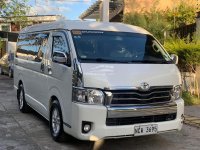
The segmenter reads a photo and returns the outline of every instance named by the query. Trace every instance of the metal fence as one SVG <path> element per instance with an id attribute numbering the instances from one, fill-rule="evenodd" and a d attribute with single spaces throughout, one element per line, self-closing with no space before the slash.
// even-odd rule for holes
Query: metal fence
<path id="1" fill-rule="evenodd" d="M 192 39 L 192 37 L 194 34 L 195 31 L 196 33 L 196 23 L 188 25 L 187 25 L 177 28 L 173 30 L 171 30 L 170 34 L 172 34 L 178 37 L 184 39 L 182 38 L 190 37 L 188 38 Z"/>

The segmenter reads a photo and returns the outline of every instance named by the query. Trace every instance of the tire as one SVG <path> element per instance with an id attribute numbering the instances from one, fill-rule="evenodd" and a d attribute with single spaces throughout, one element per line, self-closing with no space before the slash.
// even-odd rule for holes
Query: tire
<path id="1" fill-rule="evenodd" d="M 3 72 L 3 70 L 0 65 L 0 75 L 1 75 L 5 74 Z"/>
<path id="2" fill-rule="evenodd" d="M 22 113 L 26 113 L 29 112 L 29 107 L 26 102 L 25 98 L 25 94 L 23 85 L 22 84 L 19 86 L 18 93 L 18 98 L 17 96 L 18 100 L 18 103 L 19 109 Z"/>
<path id="3" fill-rule="evenodd" d="M 13 78 L 13 71 L 10 67 L 9 69 L 8 76 L 11 78 Z"/>
<path id="4" fill-rule="evenodd" d="M 49 123 L 50 127 L 50 132 L 52 137 L 54 141 L 59 142 L 63 139 L 65 135 L 64 133 L 63 126 L 63 122 L 61 108 L 59 102 L 56 100 L 54 100 L 51 107 L 50 114 L 50 119 Z"/>

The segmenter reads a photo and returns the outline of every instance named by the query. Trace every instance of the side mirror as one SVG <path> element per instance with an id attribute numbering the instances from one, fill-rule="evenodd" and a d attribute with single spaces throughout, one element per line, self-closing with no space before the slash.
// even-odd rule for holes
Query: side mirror
<path id="1" fill-rule="evenodd" d="M 174 54 L 173 55 L 172 53 L 171 58 L 174 63 L 174 64 L 178 64 L 178 56 Z"/>
<path id="2" fill-rule="evenodd" d="M 67 56 L 64 52 L 56 51 L 53 53 L 53 61 L 58 63 L 65 64 L 67 63 Z"/>

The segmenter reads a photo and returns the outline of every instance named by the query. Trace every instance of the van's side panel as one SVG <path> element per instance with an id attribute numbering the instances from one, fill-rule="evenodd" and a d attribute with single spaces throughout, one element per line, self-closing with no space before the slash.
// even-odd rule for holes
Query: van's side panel
<path id="1" fill-rule="evenodd" d="M 21 39 L 21 44 L 19 40 L 18 45 L 17 57 L 15 63 L 15 70 L 16 76 L 15 74 L 17 80 L 15 82 L 16 86 L 18 84 L 19 80 L 21 80 L 23 84 L 25 93 L 25 97 L 28 104 L 46 118 L 47 118 L 48 114 L 47 107 L 43 102 L 42 100 L 46 99 L 47 102 L 47 80 L 45 73 L 44 75 L 44 69 L 46 68 L 42 68 L 42 65 L 44 65 L 44 61 L 43 57 L 45 52 L 45 46 L 41 46 L 43 42 L 43 41 L 47 41 L 47 38 L 43 39 L 41 38 L 37 38 L 41 35 L 45 35 L 42 32 L 38 33 L 31 33 L 23 34 L 23 36 L 28 38 Z M 30 35 L 32 37 L 29 39 Z M 17 77 L 20 75 L 22 77 Z"/>

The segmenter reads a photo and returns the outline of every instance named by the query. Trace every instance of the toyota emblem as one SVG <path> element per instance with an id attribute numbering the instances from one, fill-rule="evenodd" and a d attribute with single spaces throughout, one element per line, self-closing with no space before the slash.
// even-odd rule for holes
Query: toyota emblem
<path id="1" fill-rule="evenodd" d="M 141 87 L 140 85 L 141 90 L 145 91 L 149 90 L 150 87 L 148 83 L 145 82 L 141 83 Z"/>

